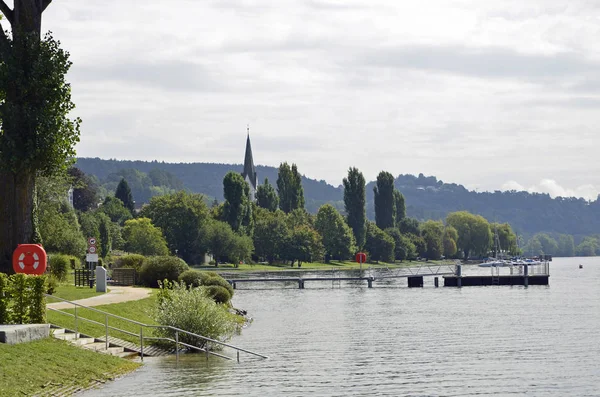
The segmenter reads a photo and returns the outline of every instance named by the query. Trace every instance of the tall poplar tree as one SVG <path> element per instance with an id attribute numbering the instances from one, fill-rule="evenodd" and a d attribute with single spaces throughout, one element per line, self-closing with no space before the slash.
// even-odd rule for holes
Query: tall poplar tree
<path id="1" fill-rule="evenodd" d="M 394 196 L 395 225 L 399 228 L 400 223 L 406 216 L 405 198 L 400 191 L 394 190 L 393 194 Z"/>
<path id="2" fill-rule="evenodd" d="M 223 208 L 223 215 L 226 222 L 230 225 L 232 230 L 236 232 L 241 231 L 245 233 L 247 230 L 242 230 L 244 227 L 244 220 L 250 218 L 249 213 L 251 214 L 251 208 L 249 198 L 249 185 L 240 174 L 232 171 L 230 171 L 225 176 L 223 181 L 225 202 Z"/>
<path id="3" fill-rule="evenodd" d="M 11 26 L 11 36 L 0 29 L 0 184 L 2 191 L 0 198 L 0 272 L 12 273 L 11 259 L 12 253 L 18 244 L 31 243 L 37 234 L 37 226 L 34 214 L 36 176 L 51 176 L 66 169 L 75 154 L 74 146 L 79 140 L 79 119 L 71 120 L 66 116 L 73 108 L 70 86 L 64 78 L 71 65 L 69 56 L 49 34 L 41 41 L 41 30 L 42 14 L 52 0 L 15 0 L 12 10 L 4 0 L 0 0 L 0 10 Z"/>
<path id="4" fill-rule="evenodd" d="M 353 232 L 358 249 L 362 249 L 365 243 L 366 235 L 366 206 L 365 179 L 362 173 L 356 168 L 353 167 L 348 170 L 348 177 L 343 179 L 344 193 L 344 199 L 345 211 L 347 215 L 347 222 Z"/>
<path id="5" fill-rule="evenodd" d="M 396 213 L 394 195 L 394 177 L 389 172 L 381 171 L 377 178 L 376 186 L 373 188 L 374 192 L 375 216 L 377 228 L 378 227 L 383 230 L 387 228 L 395 226 L 395 211 Z"/>
<path id="6" fill-rule="evenodd" d="M 127 208 L 133 215 L 135 206 L 132 193 L 130 188 L 126 180 L 122 178 L 117 187 L 115 193 L 115 197 L 122 201 L 125 208 Z"/>
<path id="7" fill-rule="evenodd" d="M 300 175 L 295 164 L 290 167 L 288 163 L 284 162 L 278 168 L 277 191 L 279 198 L 279 208 L 286 213 L 288 213 L 298 208 L 304 208 L 304 197 L 302 184 Z"/>

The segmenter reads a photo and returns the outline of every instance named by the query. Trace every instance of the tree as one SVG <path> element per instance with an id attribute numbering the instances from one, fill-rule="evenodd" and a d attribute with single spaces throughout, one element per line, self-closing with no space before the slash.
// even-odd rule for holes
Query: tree
<path id="1" fill-rule="evenodd" d="M 512 255 L 518 255 L 517 237 L 508 223 L 498 224 L 500 223 L 493 223 L 489 226 L 491 230 L 498 235 L 499 246 L 498 249 L 501 252 L 506 252 Z M 493 256 L 497 257 L 498 253 Z"/>
<path id="2" fill-rule="evenodd" d="M 11 26 L 12 37 L 8 37 L 0 28 L 0 185 L 2 189 L 0 196 L 0 272 L 12 273 L 11 259 L 12 253 L 18 244 L 29 243 L 39 236 L 34 211 L 36 177 L 41 176 L 50 176 L 67 168 L 75 154 L 74 146 L 79 140 L 79 119 L 71 120 L 66 117 L 74 107 L 71 98 L 70 86 L 64 78 L 70 67 L 69 54 L 60 48 L 58 43 L 48 34 L 40 41 L 42 14 L 51 0 L 20 0 L 14 2 L 14 8 L 10 9 L 4 1 L 0 1 L 0 10 Z"/>
<path id="3" fill-rule="evenodd" d="M 480 215 L 475 215 L 466 211 L 452 212 L 446 217 L 446 224 L 455 228 L 458 234 L 457 246 L 463 253 L 465 259 L 468 259 L 470 254 L 474 253 L 478 255 L 484 255 L 488 253 L 492 243 L 492 235 L 488 221 Z"/>
<path id="4" fill-rule="evenodd" d="M 288 213 L 297 208 L 304 208 L 304 197 L 302 184 L 300 175 L 295 164 L 290 167 L 288 163 L 285 162 L 279 165 L 277 184 L 277 191 L 279 198 L 279 208 L 286 213 Z"/>
<path id="5" fill-rule="evenodd" d="M 134 213 L 135 206 L 132 193 L 130 188 L 125 178 L 122 178 L 117 187 L 115 193 L 115 197 L 120 200 L 123 204 L 125 208 L 129 210 L 131 214 L 135 214 Z"/>
<path id="6" fill-rule="evenodd" d="M 133 219 L 126 221 L 123 230 L 123 237 L 125 241 L 125 247 L 126 251 L 147 256 L 166 256 L 169 252 L 166 241 L 160 229 L 154 226 L 149 218 L 142 217 L 137 219 Z"/>
<path id="7" fill-rule="evenodd" d="M 132 214 L 129 210 L 125 208 L 122 201 L 116 198 L 108 195 L 103 203 L 99 208 L 99 211 L 103 212 L 109 217 L 111 221 L 117 223 L 118 225 L 122 225 L 128 220 L 132 218 Z"/>
<path id="8" fill-rule="evenodd" d="M 347 222 L 353 232 L 359 250 L 364 246 L 366 237 L 366 204 L 365 179 L 363 175 L 358 169 L 353 167 L 348 170 L 348 177 L 343 179 L 344 193 L 344 203 Z"/>
<path id="9" fill-rule="evenodd" d="M 575 250 L 574 241 L 573 236 L 569 235 L 561 234 L 559 236 L 557 256 L 570 257 L 574 256 Z"/>
<path id="10" fill-rule="evenodd" d="M 274 188 L 269 182 L 267 178 L 265 178 L 264 183 L 258 186 L 256 191 L 257 203 L 258 207 L 264 208 L 274 213 L 277 209 L 279 204 L 279 198 Z"/>
<path id="11" fill-rule="evenodd" d="M 416 248 L 408 236 L 401 234 L 397 228 L 389 228 L 384 231 L 394 240 L 394 253 L 395 259 L 401 261 L 407 259 L 412 259 L 416 257 Z"/>
<path id="12" fill-rule="evenodd" d="M 421 224 L 421 235 L 425 241 L 426 245 L 426 257 L 429 259 L 440 259 L 443 253 L 444 246 L 443 246 L 444 224 L 440 221 L 429 220 Z"/>
<path id="13" fill-rule="evenodd" d="M 253 236 L 253 241 L 256 255 L 260 258 L 265 258 L 271 265 L 284 251 L 286 242 L 289 237 L 290 232 L 285 220 L 285 214 L 281 211 L 272 212 L 262 209 L 257 212 L 257 219 L 255 224 L 255 228 Z"/>
<path id="14" fill-rule="evenodd" d="M 399 226 L 399 224 L 406 216 L 406 212 L 405 199 L 403 195 L 398 190 L 394 190 L 393 195 L 394 199 L 395 221 L 396 226 Z"/>
<path id="15" fill-rule="evenodd" d="M 101 212 L 96 212 L 96 215 L 99 219 L 99 224 L 100 256 L 104 258 L 109 254 L 112 249 L 113 236 L 112 235 L 112 225 L 109 217 L 105 214 Z"/>
<path id="16" fill-rule="evenodd" d="M 171 252 L 175 253 L 188 263 L 202 263 L 207 249 L 204 224 L 208 221 L 208 211 L 202 195 L 179 191 L 179 192 L 163 196 L 152 197 L 149 204 L 142 209 L 139 216 L 150 218 L 152 223 L 161 229 Z"/>
<path id="17" fill-rule="evenodd" d="M 225 175 L 223 181 L 225 202 L 223 208 L 223 216 L 225 221 L 229 224 L 233 231 L 242 233 L 249 234 L 244 226 L 244 222 L 249 225 L 249 219 L 251 219 L 251 207 L 249 197 L 250 189 L 248 184 L 239 173 L 231 171 Z"/>
<path id="18" fill-rule="evenodd" d="M 324 249 L 322 242 L 322 238 L 318 232 L 308 225 L 301 225 L 292 230 L 286 242 L 284 254 L 285 259 L 290 260 L 292 264 L 296 259 L 300 264 L 303 262 L 311 262 L 315 260 L 322 260 Z"/>
<path id="19" fill-rule="evenodd" d="M 375 223 L 368 221 L 366 231 L 366 240 L 364 248 L 369 254 L 371 260 L 374 261 L 393 262 L 395 257 L 395 243 L 393 237 L 387 234 L 379 228 L 377 227 Z"/>
<path id="20" fill-rule="evenodd" d="M 455 256 L 457 251 L 457 247 L 458 233 L 454 227 L 450 226 L 446 226 L 444 230 L 443 241 L 443 255 L 447 258 L 451 258 Z"/>
<path id="21" fill-rule="evenodd" d="M 81 170 L 75 167 L 72 167 L 67 170 L 69 175 L 73 180 L 73 206 L 76 210 L 83 211 L 88 211 L 97 207 L 98 203 L 98 188 L 95 182 Z"/>
<path id="22" fill-rule="evenodd" d="M 539 233 L 534 236 L 540 243 L 542 248 L 543 254 L 548 255 L 555 255 L 558 250 L 558 245 L 555 239 L 544 233 Z"/>
<path id="23" fill-rule="evenodd" d="M 593 256 L 597 255 L 600 248 L 600 244 L 599 244 L 598 240 L 591 237 L 585 237 L 581 243 L 576 247 L 575 252 L 577 256 Z"/>
<path id="24" fill-rule="evenodd" d="M 376 224 L 380 229 L 384 229 L 395 226 L 395 211 L 394 188 L 394 177 L 390 173 L 383 171 L 378 174 L 376 185 L 373 190 L 374 190 L 375 216 Z"/>
<path id="25" fill-rule="evenodd" d="M 212 254 L 215 262 L 215 266 L 218 266 L 219 260 L 233 251 L 236 241 L 236 236 L 229 224 L 225 222 L 217 221 L 211 221 L 205 225 L 206 229 L 206 236 L 208 249 Z"/>
<path id="26" fill-rule="evenodd" d="M 330 204 L 325 204 L 319 208 L 315 222 L 315 229 L 319 232 L 322 237 L 326 258 L 326 262 L 331 257 L 341 260 L 347 259 L 356 252 L 356 244 L 351 230 L 344 220 L 340 213 Z"/>
<path id="27" fill-rule="evenodd" d="M 418 220 L 414 218 L 410 218 L 406 217 L 401 220 L 398 225 L 398 228 L 402 234 L 409 234 L 420 235 L 420 225 Z"/>

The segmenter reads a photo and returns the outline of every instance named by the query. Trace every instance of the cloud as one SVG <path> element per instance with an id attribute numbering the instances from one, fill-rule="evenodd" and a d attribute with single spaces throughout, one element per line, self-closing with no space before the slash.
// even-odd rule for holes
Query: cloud
<path id="1" fill-rule="evenodd" d="M 515 181 L 507 181 L 502 186 L 502 191 L 527 191 L 531 193 L 537 192 L 538 193 L 546 193 L 553 197 L 562 197 L 566 198 L 571 197 L 583 198 L 587 200 L 596 200 L 596 199 L 600 193 L 600 187 L 597 187 L 591 184 L 587 184 L 578 186 L 573 189 L 563 187 L 556 181 L 552 179 L 542 179 L 541 181 L 527 188 Z"/>

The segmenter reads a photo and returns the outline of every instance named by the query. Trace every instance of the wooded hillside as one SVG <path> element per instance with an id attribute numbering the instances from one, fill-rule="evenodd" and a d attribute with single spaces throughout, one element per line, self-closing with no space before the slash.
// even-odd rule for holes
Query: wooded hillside
<path id="1" fill-rule="evenodd" d="M 573 234 L 575 237 L 600 233 L 600 204 L 598 200 L 591 202 L 576 198 L 552 198 L 546 194 L 532 194 L 525 192 L 473 192 L 458 184 L 442 182 L 433 177 L 406 175 L 400 174 L 395 181 L 395 186 L 405 196 L 408 216 L 421 220 L 432 219 L 444 219 L 449 212 L 464 210 L 481 215 L 493 222 L 509 222 L 517 233 L 528 236 L 538 232 L 561 233 Z M 223 178 L 228 171 L 241 171 L 242 164 L 182 163 L 169 163 L 161 162 L 105 160 L 97 158 L 80 158 L 75 165 L 87 174 L 95 175 L 101 184 L 106 184 L 108 191 L 120 180 L 119 175 L 125 176 L 134 174 L 133 170 L 150 175 L 148 180 L 170 189 L 184 188 L 192 192 L 202 193 L 219 201 L 223 201 Z M 314 214 L 322 204 L 329 203 L 343 211 L 343 191 L 341 187 L 334 187 L 325 182 L 302 177 L 307 210 Z M 274 185 L 277 179 L 277 167 L 256 166 L 260 184 L 267 178 Z M 367 184 L 367 216 L 374 220 L 373 197 L 374 181 Z M 146 189 L 147 193 L 136 196 L 133 186 L 134 198 L 138 204 L 148 201 L 152 195 L 160 194 L 162 190 L 155 187 Z M 155 170 L 165 170 L 168 174 L 160 174 Z M 155 181 L 158 174 L 162 183 Z"/>

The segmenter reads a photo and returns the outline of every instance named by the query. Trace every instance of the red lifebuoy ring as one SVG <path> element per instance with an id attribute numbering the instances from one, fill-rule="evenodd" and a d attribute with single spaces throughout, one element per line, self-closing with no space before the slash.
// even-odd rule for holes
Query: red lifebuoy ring
<path id="1" fill-rule="evenodd" d="M 17 273 L 21 273 L 33 275 L 42 275 L 46 271 L 47 265 L 47 254 L 41 245 L 37 244 L 20 244 L 15 250 L 13 254 L 13 270 Z"/>

